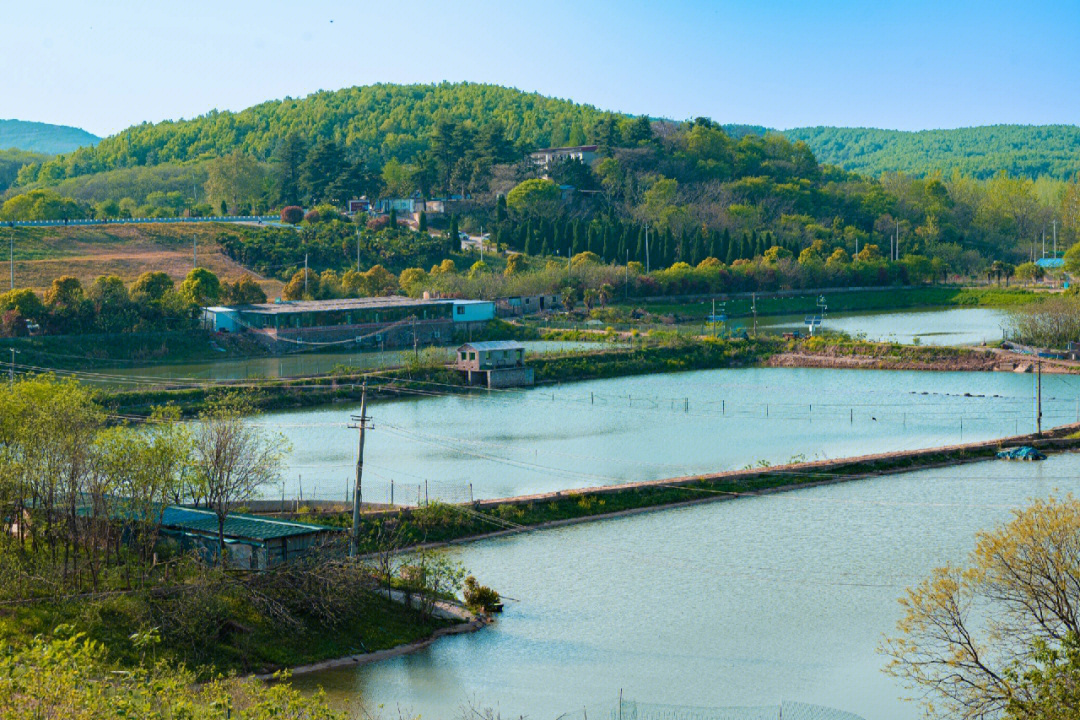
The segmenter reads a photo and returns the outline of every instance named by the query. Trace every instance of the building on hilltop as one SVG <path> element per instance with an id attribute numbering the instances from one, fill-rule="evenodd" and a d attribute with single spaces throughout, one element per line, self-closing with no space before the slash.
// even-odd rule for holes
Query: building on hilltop
<path id="1" fill-rule="evenodd" d="M 334 343 L 353 344 L 357 347 L 373 349 L 407 348 L 419 344 L 443 344 L 453 340 L 455 332 L 479 329 L 495 317 L 495 301 L 450 299 L 417 299 L 399 296 L 279 302 L 233 306 L 216 306 L 204 308 L 203 316 L 207 327 L 216 332 L 244 332 L 253 334 L 273 347 Z"/>
<path id="2" fill-rule="evenodd" d="M 468 385 L 484 383 L 488 388 L 497 388 L 532 385 L 534 381 L 534 369 L 524 364 L 524 347 L 520 342 L 512 341 L 468 342 L 457 349 L 456 366 L 462 373 Z"/>
<path id="3" fill-rule="evenodd" d="M 587 165 L 592 163 L 598 156 L 598 146 L 593 145 L 577 146 L 538 149 L 528 154 L 532 163 L 546 171 L 554 163 L 568 159 L 577 160 Z"/>

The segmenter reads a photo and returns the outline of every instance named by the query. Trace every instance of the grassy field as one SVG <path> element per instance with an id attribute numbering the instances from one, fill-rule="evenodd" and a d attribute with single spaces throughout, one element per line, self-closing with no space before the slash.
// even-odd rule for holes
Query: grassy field
<path id="1" fill-rule="evenodd" d="M 193 238 L 197 241 L 199 266 L 208 268 L 223 278 L 235 279 L 247 271 L 224 254 L 215 239 L 218 233 L 231 231 L 227 224 L 195 224 L 125 225 L 95 227 L 0 228 L 0 238 L 6 246 L 10 236 L 14 241 L 16 287 L 48 288 L 54 278 L 64 275 L 75 275 L 86 285 L 100 275 L 115 274 L 130 283 L 145 271 L 164 271 L 178 282 L 191 270 L 193 263 Z M 259 278 L 269 297 L 280 294 L 282 283 L 273 279 Z"/>

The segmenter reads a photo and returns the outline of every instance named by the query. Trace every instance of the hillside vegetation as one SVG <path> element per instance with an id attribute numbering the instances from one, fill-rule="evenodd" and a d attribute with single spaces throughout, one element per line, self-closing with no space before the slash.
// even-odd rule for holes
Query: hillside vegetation
<path id="1" fill-rule="evenodd" d="M 84 146 L 91 146 L 99 142 L 100 138 L 84 130 L 74 127 L 10 119 L 6 120 L 0 119 L 0 149 L 16 149 L 53 155 L 70 152 Z"/>
<path id="2" fill-rule="evenodd" d="M 993 126 L 911 132 L 865 128 L 811 127 L 783 131 L 783 135 L 794 141 L 805 141 L 821 162 L 838 166 L 849 171 L 871 176 L 887 172 L 901 172 L 921 176 L 930 175 L 940 171 L 947 176 L 955 171 L 979 179 L 988 179 L 999 173 L 1032 178 L 1045 176 L 1067 181 L 1080 171 L 1080 127 L 1072 125 L 1029 126 L 1017 125 L 997 125 Z"/>
<path id="3" fill-rule="evenodd" d="M 44 178 L 56 180 L 119 168 L 218 157 L 236 150 L 264 161 L 275 156 L 281 144 L 291 133 L 310 140 L 324 139 L 349 149 L 353 153 L 410 161 L 428 148 L 428 136 L 440 119 L 480 127 L 496 122 L 502 126 L 510 143 L 525 148 L 585 142 L 585 130 L 604 113 L 590 106 L 493 85 L 444 83 L 437 85 L 376 85 L 319 92 L 303 98 L 268 101 L 236 113 L 214 111 L 195 119 L 136 125 L 91 147 L 83 148 L 44 165 Z"/>

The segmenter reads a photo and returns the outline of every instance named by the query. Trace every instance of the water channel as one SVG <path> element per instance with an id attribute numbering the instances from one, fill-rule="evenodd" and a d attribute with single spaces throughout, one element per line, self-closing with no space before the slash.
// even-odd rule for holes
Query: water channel
<path id="1" fill-rule="evenodd" d="M 415 504 L 426 497 L 451 501 L 508 496 L 740 468 L 764 461 L 773 464 L 800 458 L 810 460 L 943 445 L 1033 431 L 1034 375 L 1010 373 L 891 371 L 779 368 L 742 368 L 625 377 L 511 391 L 495 391 L 469 396 L 439 394 L 444 388 L 430 386 L 435 396 L 379 402 L 368 407 L 375 426 L 366 439 L 364 500 L 389 502 L 393 483 L 395 503 Z M 263 414 L 255 421 L 285 436 L 292 448 L 282 485 L 268 490 L 268 497 L 304 497 L 342 500 L 354 474 L 357 432 L 347 427 L 356 405 L 342 404 L 303 410 Z M 1080 407 L 1080 377 L 1043 374 L 1043 422 L 1046 427 L 1075 421 Z"/>
<path id="2" fill-rule="evenodd" d="M 1008 321 L 1007 313 L 1001 310 L 985 308 L 950 308 L 942 309 L 887 312 L 827 313 L 823 319 L 821 328 L 845 333 L 853 337 L 862 337 L 868 340 L 909 344 L 916 342 L 929 345 L 976 345 L 1002 340 Z M 758 331 L 787 332 L 795 330 L 806 332 L 806 315 L 784 315 L 758 318 Z M 743 318 L 738 321 L 740 325 L 753 325 Z"/>
<path id="3" fill-rule="evenodd" d="M 347 707 L 359 701 L 394 715 L 432 719 L 461 717 L 459 708 L 466 700 L 501 709 L 502 716 L 553 720 L 565 712 L 607 719 L 620 690 L 631 700 L 707 707 L 776 704 L 782 700 L 812 703 L 851 712 L 869 720 L 916 720 L 917 706 L 899 701 L 904 688 L 880 671 L 885 660 L 874 650 L 884 634 L 893 632 L 900 612 L 896 599 L 937 565 L 961 561 L 974 544 L 974 532 L 997 525 L 1031 497 L 1080 491 L 1080 455 L 1057 455 L 1042 463 L 987 462 L 635 516 L 468 544 L 451 552 L 484 581 L 515 599 L 495 625 L 474 634 L 444 638 L 418 653 L 366 666 L 320 672 L 293 680 L 301 688 L 325 687 L 333 701 Z"/>

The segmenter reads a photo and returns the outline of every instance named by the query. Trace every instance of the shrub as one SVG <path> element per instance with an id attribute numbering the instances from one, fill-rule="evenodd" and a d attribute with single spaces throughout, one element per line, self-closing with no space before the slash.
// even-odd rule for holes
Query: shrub
<path id="1" fill-rule="evenodd" d="M 304 212 L 302 208 L 298 206 L 288 206 L 282 209 L 280 216 L 282 222 L 295 225 L 301 222 L 304 218 Z"/>
<path id="2" fill-rule="evenodd" d="M 500 601 L 500 596 L 498 592 L 487 586 L 480 585 L 474 576 L 469 575 L 465 580 L 463 593 L 466 604 L 470 609 L 479 610 L 485 613 L 491 613 L 499 607 Z"/>

